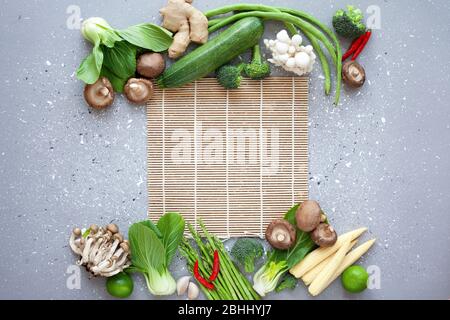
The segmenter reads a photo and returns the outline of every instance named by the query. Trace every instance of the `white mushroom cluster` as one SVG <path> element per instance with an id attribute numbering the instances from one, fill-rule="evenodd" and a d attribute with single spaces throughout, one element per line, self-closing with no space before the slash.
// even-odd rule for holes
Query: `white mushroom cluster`
<path id="1" fill-rule="evenodd" d="M 272 54 L 272 58 L 267 60 L 277 66 L 281 67 L 285 70 L 296 74 L 300 76 L 312 71 L 316 58 L 316 56 L 311 45 L 304 46 L 302 45 L 303 40 L 301 36 L 297 34 L 290 38 L 286 30 L 281 30 L 277 35 L 276 39 L 272 40 L 265 39 L 264 43 L 271 52 Z"/>
<path id="2" fill-rule="evenodd" d="M 131 265 L 130 256 L 130 249 L 128 241 L 123 239 L 123 235 L 119 233 L 119 229 L 117 225 L 113 224 L 108 224 L 105 228 L 92 224 L 89 229 L 88 235 L 84 237 L 81 228 L 74 228 L 70 237 L 69 243 L 71 248 L 76 254 L 80 255 L 80 260 L 76 263 L 83 266 L 94 275 L 99 276 L 110 277 L 122 271 Z"/>

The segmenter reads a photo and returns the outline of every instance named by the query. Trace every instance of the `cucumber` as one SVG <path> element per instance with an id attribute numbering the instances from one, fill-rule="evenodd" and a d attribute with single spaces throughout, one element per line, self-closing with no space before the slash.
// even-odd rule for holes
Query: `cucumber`
<path id="1" fill-rule="evenodd" d="M 259 18 L 253 17 L 248 17 L 238 21 L 215 37 L 211 39 L 205 44 L 192 51 L 169 67 L 157 80 L 157 84 L 162 88 L 170 88 L 179 87 L 203 77 L 214 71 L 218 68 L 251 48 L 258 43 L 264 32 L 264 24 Z"/>

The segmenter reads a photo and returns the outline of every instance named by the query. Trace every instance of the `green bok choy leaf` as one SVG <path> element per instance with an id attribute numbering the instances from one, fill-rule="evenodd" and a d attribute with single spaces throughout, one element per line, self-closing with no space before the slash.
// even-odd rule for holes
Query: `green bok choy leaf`
<path id="1" fill-rule="evenodd" d="M 154 295 L 172 295 L 176 290 L 176 283 L 168 269 L 171 262 L 182 239 L 185 225 L 184 220 L 180 214 L 172 212 L 162 216 L 156 225 L 149 221 L 144 221 L 133 224 L 130 228 L 128 233 L 132 255 L 132 263 L 131 270 L 137 271 L 143 274 L 150 292 Z"/>
<path id="2" fill-rule="evenodd" d="M 117 30 L 111 27 L 104 19 L 97 17 L 92 17 L 83 22 L 81 30 L 83 37 L 94 45 L 92 52 L 82 61 L 76 73 L 78 78 L 87 84 L 91 84 L 96 82 L 100 76 L 106 76 L 111 82 L 116 92 L 123 92 L 123 86 L 129 78 L 135 74 L 136 68 L 136 56 L 138 52 L 149 50 L 156 52 L 161 52 L 167 50 L 172 42 L 172 33 L 161 27 L 150 23 L 145 23 L 132 26 L 122 30 Z"/>

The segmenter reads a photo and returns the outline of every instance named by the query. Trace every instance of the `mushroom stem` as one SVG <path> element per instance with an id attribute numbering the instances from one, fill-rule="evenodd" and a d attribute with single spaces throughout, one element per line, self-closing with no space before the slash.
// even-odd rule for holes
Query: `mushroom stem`
<path id="1" fill-rule="evenodd" d="M 116 250 L 116 249 L 120 242 L 119 239 L 115 239 L 113 243 L 106 256 L 105 255 L 105 259 L 110 259 L 113 255 Z"/>
<path id="2" fill-rule="evenodd" d="M 113 271 L 106 273 L 103 272 L 99 274 L 102 276 L 105 277 L 111 277 L 117 274 L 123 270 L 119 268 L 120 269 L 117 269 Z"/>
<path id="3" fill-rule="evenodd" d="M 96 266 L 95 266 L 90 270 L 94 273 L 97 273 L 112 266 L 113 264 L 114 263 L 110 260 L 103 260 L 101 263 Z"/>
<path id="4" fill-rule="evenodd" d="M 106 259 L 110 259 L 112 257 L 118 246 L 123 240 L 123 237 L 119 234 L 114 234 L 114 241 L 106 257 Z"/>
<path id="5" fill-rule="evenodd" d="M 105 258 L 108 248 L 108 244 L 106 239 L 99 248 L 93 260 L 93 264 L 96 265 L 98 265 Z"/>
<path id="6" fill-rule="evenodd" d="M 108 88 L 104 87 L 102 88 L 101 88 L 99 92 L 105 97 L 106 97 L 108 96 L 110 92 Z"/>
<path id="7" fill-rule="evenodd" d="M 82 256 L 81 262 L 82 264 L 87 263 L 89 259 L 89 255 L 91 248 L 92 245 L 94 241 L 94 238 L 89 238 L 86 242 L 86 244 L 83 251 Z"/>
<path id="8" fill-rule="evenodd" d="M 107 273 L 112 271 L 118 267 L 122 266 L 126 261 L 126 257 L 127 259 L 126 255 L 125 257 L 121 257 L 123 258 L 119 260 L 112 260 L 112 264 L 108 267 L 100 271 L 106 273 Z"/>
<path id="9" fill-rule="evenodd" d="M 79 240 L 75 238 L 77 237 L 73 231 L 72 233 L 69 240 L 69 244 L 72 251 L 81 256 L 82 252 L 81 248 L 77 245 L 76 240 Z"/>
<path id="10" fill-rule="evenodd" d="M 124 251 L 122 248 L 120 248 L 112 255 L 111 259 L 114 260 L 118 260 L 120 256 L 121 256 Z"/>
<path id="11" fill-rule="evenodd" d="M 89 261 L 92 262 L 94 261 L 95 257 L 98 252 L 99 248 L 103 242 L 103 238 L 99 237 L 100 238 L 97 238 L 95 243 L 91 250 L 89 257 Z"/>

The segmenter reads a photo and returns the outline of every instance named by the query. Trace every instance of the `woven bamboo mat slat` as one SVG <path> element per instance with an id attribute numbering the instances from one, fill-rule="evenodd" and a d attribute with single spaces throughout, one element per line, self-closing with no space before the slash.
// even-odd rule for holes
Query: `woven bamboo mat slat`
<path id="1" fill-rule="evenodd" d="M 202 79 L 184 87 L 175 89 L 156 89 L 155 96 L 147 105 L 147 161 L 148 213 L 150 218 L 156 220 L 165 212 L 176 211 L 181 213 L 187 221 L 196 225 L 197 218 L 202 218 L 209 230 L 220 237 L 263 236 L 267 224 L 273 219 L 279 217 L 295 203 L 308 198 L 308 82 L 306 78 L 271 77 L 262 81 L 244 79 L 240 89 L 228 91 L 223 89 L 214 78 Z"/>

